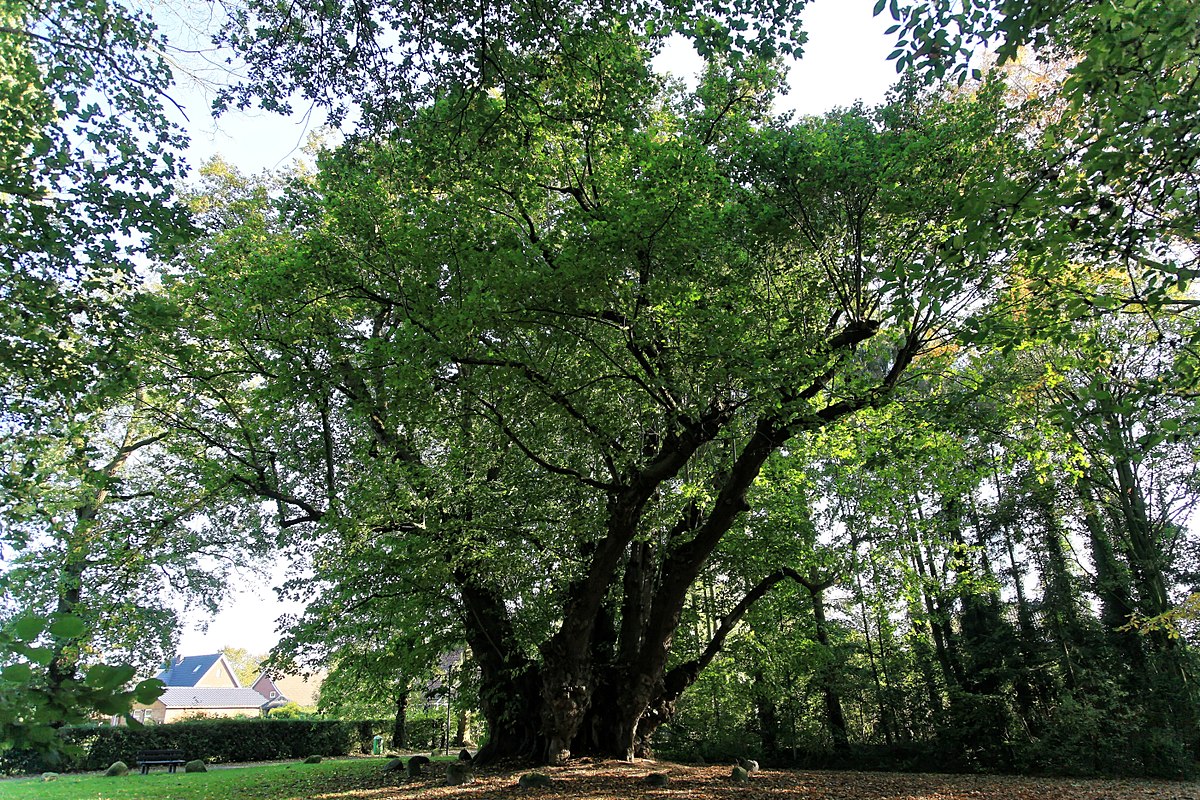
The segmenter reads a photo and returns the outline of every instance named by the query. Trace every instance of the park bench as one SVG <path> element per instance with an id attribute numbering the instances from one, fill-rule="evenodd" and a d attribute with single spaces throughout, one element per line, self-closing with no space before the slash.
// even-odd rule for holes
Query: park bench
<path id="1" fill-rule="evenodd" d="M 174 773 L 179 765 L 185 764 L 184 754 L 182 750 L 170 749 L 148 749 L 138 751 L 136 758 L 137 763 L 141 768 L 141 774 L 147 774 L 151 765 L 167 765 L 170 773 Z"/>

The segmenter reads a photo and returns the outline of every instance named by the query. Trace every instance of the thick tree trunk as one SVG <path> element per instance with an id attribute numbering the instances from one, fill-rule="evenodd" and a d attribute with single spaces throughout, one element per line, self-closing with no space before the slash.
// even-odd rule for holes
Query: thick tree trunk
<path id="1" fill-rule="evenodd" d="M 517 640 L 503 600 L 476 582 L 471 574 L 457 569 L 454 574 L 464 605 L 464 626 L 473 657 L 480 668 L 480 708 L 487 726 L 488 739 L 476 756 L 476 762 L 484 763 L 503 758 L 538 760 L 544 755 L 544 739 L 541 732 L 541 693 L 538 667 L 515 648 Z"/>
<path id="2" fill-rule="evenodd" d="M 615 475 L 608 491 L 607 520 L 603 538 L 587 543 L 580 555 L 586 571 L 566 590 L 561 626 L 540 648 L 541 666 L 532 664 L 495 641 L 510 641 L 507 615 L 497 598 L 463 591 L 470 617 L 467 626 L 472 648 L 490 650 L 488 657 L 478 657 L 484 678 L 484 712 L 491 733 L 481 757 L 529 753 L 556 765 L 575 755 L 598 755 L 629 760 L 647 753 L 653 731 L 672 716 L 676 700 L 712 657 L 744 608 L 725 618 L 704 656 L 666 673 L 668 652 L 690 590 L 724 535 L 747 508 L 746 493 L 768 458 L 797 431 L 819 428 L 876 401 L 893 387 L 920 343 L 914 334 L 901 347 L 889 372 L 875 392 L 836 402 L 812 414 L 809 405 L 836 371 L 833 367 L 803 391 L 782 392 L 786 411 L 759 419 L 727 471 L 712 476 L 713 501 L 705 510 L 690 506 L 669 530 L 644 530 L 647 505 L 664 483 L 679 475 L 701 446 L 714 442 L 736 410 L 719 402 L 697 418 L 681 420 L 679 429 L 654 440 L 655 452 L 644 467 L 629 474 Z M 830 339 L 829 353 L 849 350 L 876 332 L 876 322 L 853 322 Z M 612 589 L 620 588 L 621 630 L 612 630 Z M 510 713 L 516 703 L 525 706 L 515 719 Z M 502 746 L 507 736 L 521 744 Z"/>

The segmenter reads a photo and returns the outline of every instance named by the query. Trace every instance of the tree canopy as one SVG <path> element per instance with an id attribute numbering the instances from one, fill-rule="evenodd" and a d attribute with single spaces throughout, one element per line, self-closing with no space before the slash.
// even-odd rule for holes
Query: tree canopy
<path id="1" fill-rule="evenodd" d="M 10 417 L 24 444 L 11 450 L 6 529 L 53 542 L 5 576 L 11 584 L 60 551 L 69 577 L 55 613 L 83 618 L 82 572 L 111 554 L 114 579 L 217 549 L 236 532 L 277 533 L 280 550 L 304 566 L 283 591 L 309 603 L 271 659 L 292 667 L 335 666 L 334 694 L 394 702 L 400 725 L 410 687 L 442 655 L 466 644 L 489 737 L 480 755 L 562 761 L 581 754 L 631 759 L 697 725 L 703 701 L 753 721 L 760 746 L 774 755 L 818 739 L 844 758 L 855 742 L 940 742 L 949 766 L 1035 769 L 1061 756 L 1085 771 L 1111 760 L 1170 775 L 1196 753 L 1198 709 L 1188 635 L 1168 626 L 1196 573 L 1188 517 L 1195 500 L 1194 139 L 1195 3 L 1168 4 L 1166 27 L 1138 3 L 887 2 L 905 75 L 882 106 L 851 105 L 814 118 L 775 114 L 784 55 L 802 52 L 801 2 L 492 4 L 472 12 L 440 3 L 336 2 L 307 7 L 250 1 L 217 34 L 247 67 L 218 103 L 287 111 L 298 98 L 327 106 L 349 134 L 310 166 L 253 178 L 214 161 L 186 196 L 191 237 L 175 237 L 176 208 L 161 202 L 175 164 L 157 100 L 133 105 L 166 140 L 133 139 L 144 172 L 98 179 L 106 192 L 129 191 L 130 229 L 158 236 L 155 286 L 137 287 L 118 223 L 87 210 L 86 279 L 39 265 L 57 251 L 30 241 L 17 265 L 30 296 L 103 298 L 102 312 L 66 315 L 93 372 L 41 374 L 13 349 Z M 35 82 L 7 136 L 34 138 L 87 105 Z M 670 35 L 687 36 L 706 59 L 694 85 L 656 74 L 652 61 Z M 46 23 L 29 21 L 6 58 L 33 75 Z M 1119 713 L 1138 741 L 1084 753 L 1105 716 Z M 153 56 L 128 55 L 122 85 L 166 86 Z M 64 348 L 34 333 L 10 341 L 49 364 Z M 144 47 L 154 36 L 139 15 L 124 15 L 132 37 L 105 46 Z M 973 71 L 972 49 L 994 42 L 1000 66 Z M 48 669 L 73 680 L 62 641 Z M 12 171 L 53 188 L 54 171 Z M 187 583 L 202 595 L 212 579 L 196 572 Z M 1022 85 L 1021 63 L 1042 71 Z"/>

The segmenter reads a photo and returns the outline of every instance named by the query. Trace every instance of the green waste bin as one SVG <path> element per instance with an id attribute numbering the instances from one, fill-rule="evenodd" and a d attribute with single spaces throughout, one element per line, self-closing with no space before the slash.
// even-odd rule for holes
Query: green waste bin
<path id="1" fill-rule="evenodd" d="M 375 755 L 381 755 L 383 752 L 383 737 L 379 735 L 373 736 L 372 753 Z"/>

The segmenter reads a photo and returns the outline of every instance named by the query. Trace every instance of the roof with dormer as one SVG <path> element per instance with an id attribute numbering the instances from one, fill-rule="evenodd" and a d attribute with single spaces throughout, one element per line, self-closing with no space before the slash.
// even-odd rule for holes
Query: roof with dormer
<path id="1" fill-rule="evenodd" d="M 176 659 L 154 677 L 164 682 L 168 687 L 193 687 L 224 657 L 220 652 L 208 655 L 188 656 Z"/>

